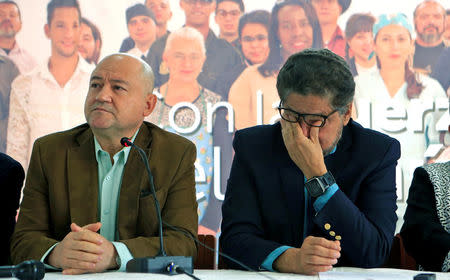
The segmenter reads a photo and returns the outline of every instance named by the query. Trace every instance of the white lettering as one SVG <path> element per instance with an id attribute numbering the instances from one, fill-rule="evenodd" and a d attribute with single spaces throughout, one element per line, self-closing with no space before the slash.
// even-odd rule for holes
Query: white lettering
<path id="1" fill-rule="evenodd" d="M 172 128 L 178 133 L 183 134 L 188 134 L 193 132 L 199 127 L 201 120 L 201 115 L 199 110 L 194 104 L 187 102 L 180 102 L 173 106 L 169 112 L 169 123 Z M 194 122 L 191 127 L 183 128 L 179 127 L 175 122 L 175 114 L 178 109 L 182 108 L 185 107 L 189 108 L 194 112 L 195 118 Z"/>

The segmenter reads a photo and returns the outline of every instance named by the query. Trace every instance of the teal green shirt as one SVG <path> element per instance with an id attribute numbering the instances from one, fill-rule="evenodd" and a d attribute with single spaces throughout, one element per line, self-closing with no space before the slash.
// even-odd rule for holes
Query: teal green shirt
<path id="1" fill-rule="evenodd" d="M 98 205 L 100 221 L 103 224 L 100 230 L 100 234 L 108 240 L 112 242 L 119 256 L 119 271 L 125 271 L 127 262 L 133 258 L 132 255 L 124 243 L 114 241 L 118 239 L 117 222 L 117 214 L 120 190 L 121 186 L 124 168 L 131 150 L 131 147 L 125 147 L 113 156 L 114 163 L 111 162 L 109 153 L 103 150 L 94 135 L 95 154 L 98 165 L 98 184 L 99 188 Z M 50 247 L 40 260 L 43 262 L 47 256 L 58 243 Z M 133 143 L 139 131 L 138 130 L 131 140 Z M 55 268 L 47 264 L 46 265 L 47 268 Z"/>
<path id="2" fill-rule="evenodd" d="M 95 137 L 94 136 L 95 152 L 96 158 L 98 165 L 99 194 L 98 199 L 100 223 L 103 223 L 99 233 L 108 240 L 112 242 L 116 249 L 120 260 L 120 264 L 119 271 L 125 271 L 127 262 L 133 258 L 126 245 L 120 242 L 113 242 L 118 239 L 117 222 L 118 199 L 119 197 L 123 174 L 124 168 L 131 150 L 131 147 L 125 147 L 113 156 L 114 163 L 111 162 L 109 153 L 103 150 Z M 138 132 L 136 132 L 131 141 L 133 142 Z"/>

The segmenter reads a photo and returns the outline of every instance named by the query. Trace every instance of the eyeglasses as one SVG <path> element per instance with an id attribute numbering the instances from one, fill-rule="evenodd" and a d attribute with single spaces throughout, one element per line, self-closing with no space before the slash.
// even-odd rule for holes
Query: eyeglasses
<path id="1" fill-rule="evenodd" d="M 250 43 L 254 41 L 260 41 L 258 42 L 265 41 L 268 39 L 267 35 L 260 34 L 253 37 L 251 36 L 245 36 L 241 38 L 242 42 Z"/>
<path id="2" fill-rule="evenodd" d="M 330 114 L 326 115 L 316 114 L 302 114 L 290 109 L 281 107 L 281 102 L 278 108 L 281 117 L 285 120 L 292 123 L 300 123 L 301 118 L 305 124 L 306 123 L 308 126 L 315 127 L 322 127 L 325 125 L 327 118 L 328 118 L 333 114 L 338 111 L 339 111 L 339 109 L 333 110 Z"/>
<path id="3" fill-rule="evenodd" d="M 196 5 L 194 4 L 198 3 L 202 5 L 206 5 L 205 6 L 212 3 L 212 1 L 210 0 L 182 0 L 186 3 L 190 5 Z"/>
<path id="4" fill-rule="evenodd" d="M 217 15 L 224 18 L 228 16 L 228 15 L 232 17 L 232 18 L 236 18 L 236 17 L 240 16 L 241 12 L 240 10 L 233 10 L 227 11 L 222 9 L 218 9 L 217 11 Z"/>

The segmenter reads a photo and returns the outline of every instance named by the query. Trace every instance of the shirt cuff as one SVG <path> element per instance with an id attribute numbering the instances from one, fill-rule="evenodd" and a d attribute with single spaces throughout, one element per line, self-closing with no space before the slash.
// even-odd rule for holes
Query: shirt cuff
<path id="1" fill-rule="evenodd" d="M 112 242 L 118 254 L 118 255 L 120 262 L 120 266 L 118 270 L 118 271 L 123 272 L 127 271 L 126 270 L 126 265 L 133 257 L 131 253 L 125 244 L 121 242 Z"/>
<path id="2" fill-rule="evenodd" d="M 318 197 L 313 204 L 314 210 L 315 208 L 316 213 L 320 211 L 331 198 L 339 188 L 337 184 L 335 183 L 325 191 L 325 193 Z"/>
<path id="3" fill-rule="evenodd" d="M 43 264 L 44 263 L 45 268 L 48 269 L 59 270 L 61 269 L 50 265 L 45 262 L 45 260 L 50 253 L 54 248 L 55 246 L 59 244 L 60 243 L 56 243 L 48 249 L 44 254 L 40 260 Z"/>
<path id="4" fill-rule="evenodd" d="M 274 271 L 273 266 L 273 262 L 283 253 L 288 249 L 293 248 L 294 247 L 288 246 L 280 246 L 271 252 L 266 258 L 261 265 L 261 267 L 265 269 L 273 272 Z"/>

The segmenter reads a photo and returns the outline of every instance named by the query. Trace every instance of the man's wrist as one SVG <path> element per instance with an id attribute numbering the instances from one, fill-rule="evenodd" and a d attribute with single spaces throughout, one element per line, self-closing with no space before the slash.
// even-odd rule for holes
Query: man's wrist
<path id="1" fill-rule="evenodd" d="M 61 268 L 61 267 L 57 262 L 58 257 L 55 256 L 56 252 L 57 249 L 58 251 L 58 245 L 59 247 L 60 243 L 57 243 L 51 250 L 45 258 L 43 263 L 46 263 L 53 267 L 57 268 Z"/>
<path id="2" fill-rule="evenodd" d="M 328 171 L 326 167 L 327 166 L 323 166 L 323 167 L 315 169 L 316 170 L 312 170 L 305 172 L 304 171 L 304 175 L 307 181 L 314 177 L 318 177 L 322 176 L 328 172 Z"/>
<path id="3" fill-rule="evenodd" d="M 272 266 L 275 271 L 282 272 L 289 272 L 291 271 L 291 267 L 290 266 L 289 261 L 291 258 L 291 254 L 294 252 L 295 248 L 290 248 L 285 251 L 274 261 Z"/>
<path id="4" fill-rule="evenodd" d="M 121 264 L 120 256 L 119 255 L 115 247 L 116 246 L 112 246 L 114 251 L 112 256 L 110 262 L 108 269 L 116 270 L 120 268 Z"/>

